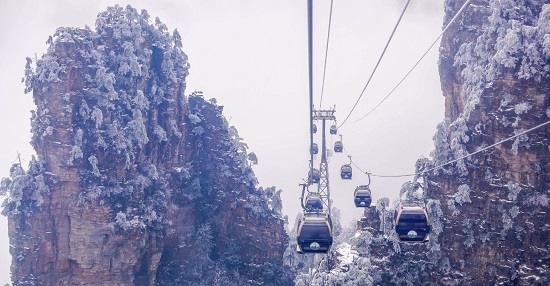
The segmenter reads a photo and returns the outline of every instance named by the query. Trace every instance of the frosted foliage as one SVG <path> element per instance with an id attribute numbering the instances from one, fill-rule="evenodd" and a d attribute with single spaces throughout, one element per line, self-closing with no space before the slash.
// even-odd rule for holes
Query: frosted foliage
<path id="1" fill-rule="evenodd" d="M 167 135 L 165 131 L 161 126 L 157 124 L 154 128 L 154 134 L 157 136 L 158 140 L 163 141 L 167 141 Z"/>
<path id="2" fill-rule="evenodd" d="M 498 49 L 493 58 L 496 62 L 508 68 L 514 67 L 518 61 L 517 54 L 521 47 L 520 38 L 518 33 L 522 33 L 519 30 L 521 24 L 516 21 L 512 21 L 512 28 L 508 29 L 508 30 L 504 38 L 498 38 L 495 48 Z"/>
<path id="3" fill-rule="evenodd" d="M 172 62 L 170 53 L 169 52 L 165 52 L 164 54 L 163 61 L 161 65 L 163 71 L 165 76 L 170 80 L 174 82 L 177 80 L 176 76 L 174 72 L 174 66 Z"/>
<path id="4" fill-rule="evenodd" d="M 401 253 L 401 249 L 399 239 L 396 233 L 397 232 L 392 232 L 391 235 L 388 240 L 392 242 L 392 248 L 394 252 L 394 253 L 398 254 Z"/>
<path id="5" fill-rule="evenodd" d="M 89 119 L 91 110 L 88 106 L 85 100 L 82 100 L 81 105 L 79 111 L 80 116 L 85 120 L 85 121 Z"/>
<path id="6" fill-rule="evenodd" d="M 89 157 L 88 160 L 92 167 L 92 174 L 97 177 L 101 176 L 100 172 L 97 165 L 98 163 L 98 158 L 93 155 Z"/>
<path id="7" fill-rule="evenodd" d="M 517 137 L 516 137 L 512 145 L 511 150 L 514 155 L 517 155 L 520 147 L 524 147 L 528 148 L 530 147 L 529 138 L 527 134 L 523 134 Z M 523 128 L 518 129 L 514 130 L 514 132 L 516 135 L 525 131 Z"/>
<path id="8" fill-rule="evenodd" d="M 511 218 L 513 219 L 517 217 L 519 213 L 519 207 L 517 206 L 513 206 L 509 211 Z"/>
<path id="9" fill-rule="evenodd" d="M 196 125 L 197 124 L 201 122 L 202 121 L 200 117 L 194 114 L 189 114 L 188 117 L 191 123 Z"/>
<path id="10" fill-rule="evenodd" d="M 508 230 L 512 228 L 513 224 L 512 218 L 504 211 L 503 210 L 502 217 L 503 229 L 504 231 Z"/>
<path id="11" fill-rule="evenodd" d="M 550 5 L 544 5 L 540 15 L 532 15 L 527 3 L 521 1 L 503 0 L 501 1 L 490 1 L 490 17 L 484 23 L 478 38 L 471 42 L 462 44 L 454 58 L 454 66 L 460 69 L 463 82 L 461 95 L 464 103 L 464 109 L 456 121 L 451 124 L 449 142 L 454 158 L 468 154 L 461 144 L 467 142 L 465 123 L 470 119 L 470 114 L 479 103 L 480 97 L 486 88 L 491 87 L 493 81 L 501 77 L 504 72 L 515 72 L 518 78 L 540 81 L 550 75 L 550 38 L 548 32 L 550 24 Z M 459 175 L 463 176 L 467 175 L 467 167 L 461 159 L 457 164 Z M 441 145 L 444 141 L 438 138 L 436 144 L 436 150 L 435 154 L 442 157 L 433 156 L 436 161 L 443 157 L 437 149 L 444 150 Z M 519 104 L 515 110 L 518 115 L 530 110 L 528 106 Z M 500 106 L 507 106 L 511 100 L 507 95 L 503 95 L 504 99 Z M 454 131 L 452 125 L 456 125 Z M 441 133 L 438 127 L 438 134 Z"/>
<path id="12" fill-rule="evenodd" d="M 76 133 L 74 138 L 74 142 L 76 146 L 82 146 L 83 138 L 83 130 L 79 128 Z"/>
<path id="13" fill-rule="evenodd" d="M 450 125 L 451 134 L 450 135 L 450 147 L 454 155 L 454 159 L 458 159 L 468 155 L 468 153 L 465 148 L 465 144 L 469 141 L 469 137 L 466 133 L 468 132 L 468 128 L 464 119 L 465 118 L 459 118 Z M 456 163 L 458 173 L 460 176 L 464 176 L 468 175 L 468 170 L 465 161 L 466 159 L 459 159 Z"/>
<path id="14" fill-rule="evenodd" d="M 469 194 L 470 194 L 470 189 L 468 185 L 464 184 L 462 185 L 460 185 L 454 199 L 456 203 L 460 204 L 461 205 L 464 203 L 469 203 L 471 202 Z"/>
<path id="15" fill-rule="evenodd" d="M 118 121 L 115 121 L 107 127 L 107 134 L 110 140 L 110 141 L 114 143 L 112 145 L 119 154 L 124 150 L 128 148 L 131 144 L 128 139 L 120 128 Z"/>
<path id="16" fill-rule="evenodd" d="M 432 228 L 433 235 L 436 237 L 441 233 L 443 232 L 444 225 L 443 218 L 443 212 L 441 209 L 441 204 L 439 200 L 429 200 L 427 204 L 427 208 L 428 214 Z"/>
<path id="17" fill-rule="evenodd" d="M 23 212 L 28 214 L 44 204 L 44 195 L 48 194 L 51 191 L 45 181 L 43 164 L 40 162 L 33 156 L 26 172 L 19 163 L 11 165 L 9 176 L 8 178 L 3 178 L 0 182 L 0 197 L 7 196 L 2 204 L 2 214 L 7 216 Z"/>
<path id="18" fill-rule="evenodd" d="M 83 158 L 83 154 L 82 149 L 78 146 L 72 146 L 72 148 L 69 153 L 69 158 L 67 162 L 68 165 L 71 165 L 75 162 L 73 161 L 77 159 Z"/>
<path id="19" fill-rule="evenodd" d="M 367 231 L 362 231 L 352 239 L 352 245 L 354 245 L 359 255 L 364 256 L 368 255 L 370 252 L 370 245 L 372 242 L 373 237 L 371 233 Z"/>
<path id="20" fill-rule="evenodd" d="M 509 191 L 507 196 L 508 200 L 516 201 L 518 195 L 522 189 L 520 185 L 517 183 L 513 181 L 509 181 L 506 186 L 508 190 Z"/>
<path id="21" fill-rule="evenodd" d="M 127 216 L 126 214 L 122 212 L 118 212 L 115 217 L 114 226 L 122 228 L 123 230 L 138 229 L 142 229 L 146 228 L 144 223 L 140 221 L 138 216 L 135 216 L 129 220 L 128 221 Z"/>
<path id="22" fill-rule="evenodd" d="M 147 135 L 144 118 L 139 110 L 135 110 L 134 113 L 134 119 L 128 123 L 129 134 L 133 140 L 137 142 L 138 146 L 141 147 L 148 143 L 149 139 Z"/>
<path id="23" fill-rule="evenodd" d="M 95 106 L 91 114 L 91 118 L 94 122 L 95 124 L 95 128 L 98 129 L 102 127 L 103 121 L 103 115 L 102 110 Z"/>
<path id="24" fill-rule="evenodd" d="M 24 94 L 28 93 L 28 92 L 32 91 L 33 77 L 33 75 L 35 71 L 33 66 L 33 62 L 31 58 L 27 57 L 26 60 L 25 70 L 25 74 L 23 78 L 22 77 L 22 81 L 25 85 Z"/>
<path id="25" fill-rule="evenodd" d="M 380 221 L 380 229 L 386 237 L 391 237 L 394 233 L 394 214 L 395 210 L 390 206 L 390 202 L 389 198 L 385 197 L 378 200 L 377 199 L 376 208 Z"/>
<path id="26" fill-rule="evenodd" d="M 274 187 L 263 188 L 261 187 L 251 193 L 248 195 L 245 206 L 247 209 L 251 210 L 251 214 L 257 217 L 262 217 L 274 215 L 281 216 L 282 208 L 282 201 L 280 197 L 282 191 L 278 190 Z"/>
<path id="27" fill-rule="evenodd" d="M 48 186 L 45 181 L 44 176 L 41 174 L 34 176 L 34 184 L 33 188 L 34 190 L 31 199 L 35 201 L 36 201 L 36 205 L 39 206 L 43 205 L 44 201 L 42 195 L 42 194 L 46 193 L 45 194 L 49 193 L 50 190 Z"/>
<path id="28" fill-rule="evenodd" d="M 548 207 L 550 199 L 547 194 L 543 194 L 545 193 L 541 194 L 533 194 L 529 196 L 525 202 L 525 204 L 530 205 L 545 207 Z"/>
<path id="29" fill-rule="evenodd" d="M 56 55 L 45 54 L 37 63 L 34 79 L 38 82 L 42 83 L 47 82 L 61 82 L 58 76 L 62 69 L 62 67 L 58 64 Z"/>
<path id="30" fill-rule="evenodd" d="M 466 239 L 464 242 L 464 246 L 465 244 L 466 248 L 471 248 L 475 242 L 474 235 L 474 231 L 473 231 L 470 219 L 464 219 L 462 226 L 463 226 L 463 231 L 466 235 Z"/>
<path id="31" fill-rule="evenodd" d="M 238 159 L 242 166 L 249 166 L 248 163 L 248 146 L 247 144 L 243 142 L 243 138 L 239 136 L 238 131 L 234 126 L 230 126 L 232 127 L 229 127 L 229 137 L 230 137 L 232 142 L 233 142 L 231 149 L 235 152 L 237 153 Z"/>
<path id="32" fill-rule="evenodd" d="M 136 93 L 136 95 L 132 101 L 136 109 L 143 110 L 141 111 L 149 109 L 149 104 L 150 104 L 148 100 L 145 96 L 142 90 L 138 90 Z"/>
<path id="33" fill-rule="evenodd" d="M 459 214 L 461 212 L 456 208 L 455 204 L 455 200 L 453 199 L 451 199 L 447 201 L 447 205 L 449 210 L 453 216 L 455 216 Z"/>
<path id="34" fill-rule="evenodd" d="M 118 58 L 119 64 L 118 73 L 122 75 L 126 75 L 129 73 L 133 76 L 141 76 L 141 69 L 138 56 L 135 54 L 134 45 L 130 42 L 125 42 L 122 44 L 123 52 L 120 56 L 119 54 Z"/>
<path id="35" fill-rule="evenodd" d="M 493 173 L 488 169 L 487 168 L 485 174 L 484 178 L 485 182 L 490 183 L 488 184 L 493 184 L 495 181 L 496 180 Z"/>
<path id="36" fill-rule="evenodd" d="M 495 47 L 495 53 L 490 62 L 491 67 L 490 70 L 497 71 L 499 65 L 509 68 L 514 68 L 518 66 L 517 73 L 518 78 L 528 79 L 532 78 L 538 81 L 547 76 L 550 69 L 548 58 L 546 51 L 546 38 L 548 34 L 548 28 L 550 21 L 549 5 L 544 5 L 537 21 L 536 15 L 531 15 L 530 11 L 523 2 L 509 1 L 495 1 L 491 2 L 491 8 L 492 12 L 487 25 L 491 28 L 486 31 L 489 33 L 496 31 L 497 35 Z M 530 22 L 534 17 L 535 21 Z"/>
<path id="37" fill-rule="evenodd" d="M 418 187 L 412 194 L 414 199 L 417 201 L 421 201 L 424 197 L 424 192 L 422 188 Z"/>
<path id="38" fill-rule="evenodd" d="M 514 107 L 515 113 L 518 115 L 525 113 L 527 113 L 532 107 L 528 102 L 524 102 L 522 103 L 516 104 Z"/>
<path id="39" fill-rule="evenodd" d="M 172 119 L 171 121 L 170 119 L 170 127 L 173 133 L 176 137 L 181 138 L 183 135 L 183 133 L 179 131 L 176 120 Z"/>
<path id="40" fill-rule="evenodd" d="M 109 72 L 105 67 L 101 67 L 97 69 L 95 77 L 95 81 L 97 84 L 99 88 L 103 88 L 109 93 L 110 97 L 110 98 L 115 99 L 114 95 L 116 95 L 116 93 L 114 89 L 114 85 L 116 81 L 115 76 L 112 72 Z"/>
<path id="41" fill-rule="evenodd" d="M 389 202 L 390 202 L 389 198 L 385 197 L 383 198 L 379 198 L 381 199 L 377 200 L 376 207 L 377 212 L 381 212 L 385 210 L 388 205 L 389 207 Z"/>
<path id="42" fill-rule="evenodd" d="M 43 132 L 43 137 L 50 135 L 54 134 L 53 133 L 53 127 L 51 126 L 47 126 L 45 129 L 44 134 Z"/>
<path id="43" fill-rule="evenodd" d="M 503 94 L 502 95 L 502 99 L 500 105 L 500 107 L 505 107 L 509 105 L 513 99 L 513 96 L 511 94 L 505 93 Z"/>
<path id="44" fill-rule="evenodd" d="M 196 126 L 198 127 L 194 127 L 192 131 L 194 135 L 199 136 L 203 134 L 205 132 L 203 127 L 201 126 Z"/>

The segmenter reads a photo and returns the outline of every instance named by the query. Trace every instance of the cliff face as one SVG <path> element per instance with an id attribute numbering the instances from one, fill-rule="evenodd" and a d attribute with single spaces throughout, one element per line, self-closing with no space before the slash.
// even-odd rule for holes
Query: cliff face
<path id="1" fill-rule="evenodd" d="M 428 189 L 422 193 L 415 183 L 408 182 L 403 185 L 402 197 L 412 196 L 425 201 L 433 228 L 430 241 L 426 244 L 416 245 L 397 242 L 393 228 L 397 206 L 391 207 L 386 199 L 380 199 L 375 206 L 367 209 L 358 225 L 359 230 L 351 241 L 359 256 L 347 273 L 332 273 L 330 268 L 322 274 L 312 273 L 306 280 L 309 284 L 360 285 L 356 277 L 361 276 L 362 285 L 548 285 L 550 281 L 550 230 L 549 226 L 550 170 L 549 124 L 472 156 L 429 172 L 426 178 Z M 431 159 L 423 158 L 417 161 L 417 172 L 428 170 L 550 121 L 550 5 L 542 1 L 506 0 L 502 1 L 472 0 L 463 13 L 445 34 L 441 42 L 439 66 L 443 93 L 446 100 L 445 120 L 439 126 L 434 139 L 435 147 Z M 445 25 L 466 1 L 446 0 L 445 5 Z"/>
<path id="2" fill-rule="evenodd" d="M 442 281 L 497 284 L 544 285 L 550 283 L 549 262 L 549 235 L 550 161 L 549 136 L 550 126 L 547 125 L 436 172 L 428 177 L 434 187 L 429 192 L 428 196 L 441 204 L 444 228 L 439 238 L 443 255 L 448 256 L 450 269 L 449 274 L 442 275 Z M 550 121 L 550 6 L 542 1 L 473 1 L 461 24 L 455 27 L 441 40 L 440 69 L 443 94 L 446 98 L 446 121 L 440 125 L 436 136 L 435 165 L 464 153 L 471 153 L 546 122 Z M 448 0 L 446 6 L 448 19 L 463 4 Z"/>
<path id="3" fill-rule="evenodd" d="M 10 177 L 2 180 L 2 191 L 10 190 L 2 212 L 8 216 L 12 263 L 12 279 L 15 285 L 220 285 L 284 283 L 282 259 L 288 238 L 284 232 L 279 193 L 275 188 L 259 188 L 248 161 L 247 148 L 234 127 L 229 126 L 215 100 L 205 100 L 199 92 L 185 97 L 185 81 L 189 67 L 177 29 L 172 35 L 158 18 L 152 24 L 146 11 L 114 6 L 98 15 L 95 29 L 59 28 L 49 40 L 49 50 L 36 62 L 28 59 L 25 81 L 27 92 L 32 91 L 36 107 L 32 117 L 33 145 L 37 154 L 25 171 L 19 163 L 12 166 Z"/>

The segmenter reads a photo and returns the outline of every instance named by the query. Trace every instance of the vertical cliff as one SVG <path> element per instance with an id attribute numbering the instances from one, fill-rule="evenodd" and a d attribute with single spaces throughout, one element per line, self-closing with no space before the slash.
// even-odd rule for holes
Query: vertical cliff
<path id="1" fill-rule="evenodd" d="M 423 193 L 413 181 L 405 183 L 400 193 L 404 196 L 412 194 L 425 201 L 433 228 L 430 241 L 424 244 L 397 243 L 393 229 L 397 205 L 391 207 L 387 199 L 379 199 L 376 205 L 365 210 L 364 216 L 358 224 L 358 232 L 350 241 L 358 256 L 345 273 L 334 272 L 338 265 L 304 275 L 303 284 L 322 285 L 548 285 L 550 281 L 550 230 L 549 226 L 550 170 L 549 124 L 550 116 L 550 4 L 534 0 L 472 0 L 463 13 L 445 34 L 441 41 L 439 66 L 442 90 L 445 97 L 445 119 L 438 127 L 434 138 L 435 148 L 430 159 L 424 157 L 417 162 L 417 172 L 436 168 L 426 174 L 427 189 Z M 462 0 L 445 0 L 445 26 L 466 1 Z M 539 125 L 543 126 L 472 156 L 442 167 L 435 167 L 470 154 Z"/>
<path id="2" fill-rule="evenodd" d="M 234 127 L 230 127 L 222 114 L 223 107 L 197 93 L 185 96 L 185 81 L 190 67 L 177 29 L 171 34 L 158 18 L 152 21 L 145 10 L 116 6 L 98 14 L 95 28 L 59 28 L 48 41 L 49 49 L 39 60 L 28 59 L 25 75 L 26 92 L 32 92 L 36 107 L 32 114 L 32 142 L 37 154 L 25 171 L 20 164 L 13 165 L 9 178 L 2 179 L 1 190 L 10 192 L 2 213 L 8 216 L 13 285 L 243 285 L 247 284 L 280 285 L 287 282 L 282 265 L 282 259 L 288 238 L 284 231 L 279 193 L 275 188 L 258 188 L 256 179 L 249 165 L 247 148 Z"/>
<path id="3" fill-rule="evenodd" d="M 443 256 L 448 256 L 450 271 L 442 276 L 442 281 L 481 284 L 545 285 L 550 283 L 549 263 L 550 255 L 549 227 L 550 169 L 549 124 L 481 153 L 438 170 L 428 177 L 433 187 L 427 195 L 441 206 L 444 229 L 438 239 Z M 461 22 L 448 32 L 441 41 L 440 68 L 442 88 L 446 101 L 446 121 L 440 124 L 435 138 L 436 148 L 433 154 L 435 165 L 467 153 L 471 153 L 546 122 L 550 121 L 550 6 L 542 1 L 509 1 L 472 1 Z M 446 1 L 447 22 L 463 1 Z"/>

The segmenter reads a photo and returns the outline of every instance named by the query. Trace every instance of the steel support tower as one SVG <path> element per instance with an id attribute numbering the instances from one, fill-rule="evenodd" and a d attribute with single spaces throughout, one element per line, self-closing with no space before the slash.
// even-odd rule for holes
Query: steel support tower
<path id="1" fill-rule="evenodd" d="M 334 115 L 335 111 L 336 110 L 332 109 L 330 110 L 314 110 L 313 120 L 317 120 L 322 122 L 322 128 L 321 126 L 322 134 L 321 159 L 319 171 L 320 175 L 320 179 L 317 192 L 327 210 L 327 212 L 330 216 L 331 208 L 330 189 L 327 157 L 326 134 L 326 120 L 335 121 L 336 119 Z"/>

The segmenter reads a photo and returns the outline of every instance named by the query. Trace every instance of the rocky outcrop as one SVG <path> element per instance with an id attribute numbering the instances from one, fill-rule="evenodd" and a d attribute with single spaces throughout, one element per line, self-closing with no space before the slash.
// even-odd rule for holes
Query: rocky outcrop
<path id="1" fill-rule="evenodd" d="M 441 281 L 448 283 L 544 285 L 550 282 L 549 259 L 548 199 L 550 195 L 550 161 L 549 136 L 550 126 L 546 125 L 481 153 L 430 174 L 428 178 L 433 186 L 428 195 L 432 200 L 440 203 L 445 228 L 439 237 L 442 256 L 449 257 L 449 271 L 441 274 Z M 550 6 L 542 1 L 473 1 L 459 26 L 453 29 L 441 40 L 440 68 L 442 88 L 446 101 L 446 121 L 440 125 L 435 141 L 444 144 L 436 146 L 434 165 L 439 165 L 447 155 L 447 160 L 466 152 L 470 153 L 550 121 L 550 37 Z M 449 18 L 463 3 L 450 1 L 446 6 Z M 447 141 L 436 139 L 446 137 Z M 446 143 L 450 148 L 445 151 Z"/>
<path id="2" fill-rule="evenodd" d="M 289 281 L 281 264 L 288 237 L 284 231 L 279 193 L 275 188 L 260 188 L 249 164 L 247 148 L 234 127 L 229 126 L 215 100 L 205 100 L 199 91 L 185 97 L 185 81 L 189 68 L 178 31 L 168 34 L 167 27 L 157 18 L 152 25 L 146 10 L 139 13 L 133 8 L 114 6 L 98 15 L 95 29 L 59 28 L 49 40 L 49 50 L 36 62 L 28 59 L 25 81 L 27 92 L 32 91 L 36 107 L 32 117 L 32 142 L 37 154 L 25 171 L 19 163 L 12 166 L 10 177 L 2 180 L 2 191 L 10 191 L 2 212 L 8 216 L 13 285 L 243 285 L 247 284 L 280 285 Z"/>
<path id="3" fill-rule="evenodd" d="M 473 0 L 442 38 L 440 50 L 440 70 L 442 91 L 445 98 L 445 119 L 438 127 L 434 140 L 435 146 L 431 159 L 423 158 L 417 161 L 417 172 L 428 171 L 425 177 L 402 185 L 402 198 L 416 198 L 425 202 L 433 228 L 430 241 L 424 244 L 409 244 L 397 242 L 393 229 L 397 205 L 392 207 L 386 199 L 379 200 L 376 205 L 365 210 L 364 216 L 358 224 L 358 231 L 351 241 L 360 256 L 345 275 L 312 274 L 312 284 L 333 283 L 337 285 L 350 285 L 338 281 L 354 282 L 350 277 L 362 276 L 364 285 L 548 285 L 550 281 L 549 203 L 550 193 L 550 149 L 549 145 L 550 117 L 550 5 L 540 1 L 505 0 L 501 1 Z M 446 0 L 445 5 L 445 25 L 466 1 Z M 466 158 L 458 159 L 518 134 L 522 135 Z M 424 193 L 418 186 L 424 180 Z M 544 125 L 525 134 L 528 129 Z M 459 159 L 451 164 L 444 163 Z"/>

